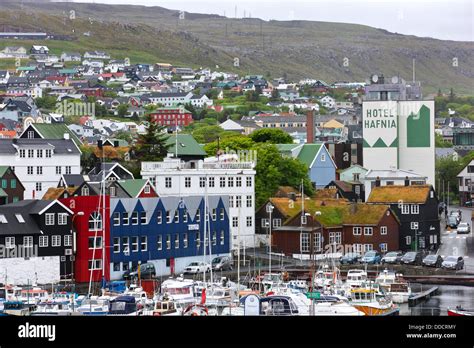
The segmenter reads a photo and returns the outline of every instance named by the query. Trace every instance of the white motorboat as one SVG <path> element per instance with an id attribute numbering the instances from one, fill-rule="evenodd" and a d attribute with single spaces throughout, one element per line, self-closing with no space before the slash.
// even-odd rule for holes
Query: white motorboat
<path id="1" fill-rule="evenodd" d="M 107 299 L 100 298 L 97 296 L 92 296 L 81 301 L 81 305 L 77 308 L 77 312 L 78 312 L 84 315 L 106 315 L 109 310 L 109 300 Z"/>
<path id="2" fill-rule="evenodd" d="M 408 283 L 402 278 L 401 274 L 398 275 L 394 272 L 386 269 L 378 275 L 375 281 L 383 290 L 383 291 L 389 295 L 394 303 L 406 303 L 412 294 L 411 288 Z"/>

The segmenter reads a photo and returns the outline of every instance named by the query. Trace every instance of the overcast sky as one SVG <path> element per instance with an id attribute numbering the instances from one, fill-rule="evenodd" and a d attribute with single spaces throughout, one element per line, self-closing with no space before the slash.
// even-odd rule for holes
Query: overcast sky
<path id="1" fill-rule="evenodd" d="M 190 12 L 225 15 L 229 17 L 234 17 L 237 9 L 237 17 L 249 16 L 256 17 L 266 20 L 272 19 L 281 20 L 308 20 L 353 23 L 362 24 L 384 29 L 397 33 L 451 40 L 466 41 L 474 41 L 474 0 L 237 0 L 110 0 L 82 0 L 74 2 L 88 2 L 118 4 L 129 4 L 151 6 L 157 6 Z"/>

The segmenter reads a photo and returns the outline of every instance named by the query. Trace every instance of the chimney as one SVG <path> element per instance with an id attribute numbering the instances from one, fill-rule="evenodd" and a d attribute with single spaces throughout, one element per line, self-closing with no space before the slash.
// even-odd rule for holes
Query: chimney
<path id="1" fill-rule="evenodd" d="M 410 186 L 410 182 L 408 178 L 408 176 L 405 177 L 404 185 L 406 186 Z"/>
<path id="2" fill-rule="evenodd" d="M 314 132 L 315 128 L 313 111 L 311 110 L 310 109 L 307 113 L 306 118 L 307 140 L 308 145 L 309 144 L 314 143 Z"/>
<path id="3" fill-rule="evenodd" d="M 381 185 L 380 178 L 378 175 L 375 182 L 375 187 L 380 187 Z"/>
<path id="4" fill-rule="evenodd" d="M 64 138 L 65 140 L 69 140 L 70 138 L 70 134 L 68 133 L 64 133 Z"/>

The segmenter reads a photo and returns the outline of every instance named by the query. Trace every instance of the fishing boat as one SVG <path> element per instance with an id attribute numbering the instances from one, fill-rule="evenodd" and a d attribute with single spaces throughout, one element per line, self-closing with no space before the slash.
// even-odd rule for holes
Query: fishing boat
<path id="1" fill-rule="evenodd" d="M 408 283 L 404 280 L 400 274 L 397 275 L 395 272 L 390 272 L 386 269 L 378 275 L 375 281 L 382 288 L 384 292 L 391 296 L 393 303 L 406 303 L 412 294 L 411 288 Z"/>
<path id="2" fill-rule="evenodd" d="M 19 294 L 19 300 L 24 302 L 27 303 L 38 303 L 43 301 L 47 301 L 50 297 L 48 291 L 36 286 L 31 289 L 22 289 Z"/>
<path id="3" fill-rule="evenodd" d="M 109 310 L 109 299 L 100 298 L 96 296 L 91 296 L 90 298 L 86 298 L 82 300 L 81 305 L 77 308 L 77 312 L 78 312 L 84 315 L 106 315 Z"/>
<path id="4" fill-rule="evenodd" d="M 196 302 L 194 289 L 195 283 L 194 281 L 189 279 L 185 279 L 181 277 L 176 278 L 171 278 L 164 281 L 161 286 L 161 293 L 155 295 L 155 301 L 161 299 L 164 295 L 177 303 L 186 304 L 192 304 Z"/>
<path id="5" fill-rule="evenodd" d="M 396 308 L 390 298 L 384 294 L 380 292 L 378 288 L 370 286 L 366 287 L 355 288 L 351 289 L 350 294 L 351 294 L 349 303 L 357 309 L 370 316 L 385 315 L 391 312 Z"/>
<path id="6" fill-rule="evenodd" d="M 363 270 L 357 269 L 352 269 L 354 270 L 349 270 L 347 273 L 346 281 L 346 285 L 349 289 L 362 287 L 361 286 L 367 281 L 367 272 Z"/>
<path id="7" fill-rule="evenodd" d="M 37 303 L 37 309 L 30 315 L 37 316 L 58 316 L 56 315 L 63 316 L 71 315 L 76 312 L 74 312 L 74 307 L 69 301 L 57 300 L 49 300 L 45 301 Z"/>
<path id="8" fill-rule="evenodd" d="M 4 308 L 3 309 L 3 314 L 7 315 L 16 316 L 29 316 L 35 311 L 37 307 L 36 304 L 28 304 L 21 301 L 15 300 L 17 301 L 5 301 L 3 304 Z"/>
<path id="9" fill-rule="evenodd" d="M 473 309 L 469 310 L 464 309 L 460 306 L 456 306 L 456 308 L 454 309 L 448 308 L 447 313 L 448 316 L 474 316 L 474 311 Z"/>

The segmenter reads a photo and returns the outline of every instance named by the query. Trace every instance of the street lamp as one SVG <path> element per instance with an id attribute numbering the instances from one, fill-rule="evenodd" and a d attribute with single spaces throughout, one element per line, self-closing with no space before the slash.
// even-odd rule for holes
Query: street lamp
<path id="1" fill-rule="evenodd" d="M 266 206 L 266 212 L 269 213 L 269 272 L 271 275 L 271 252 L 272 242 L 272 238 L 271 231 L 272 233 L 271 227 L 272 229 L 272 222 L 271 215 L 274 208 L 274 206 L 270 203 L 269 202 Z"/>

